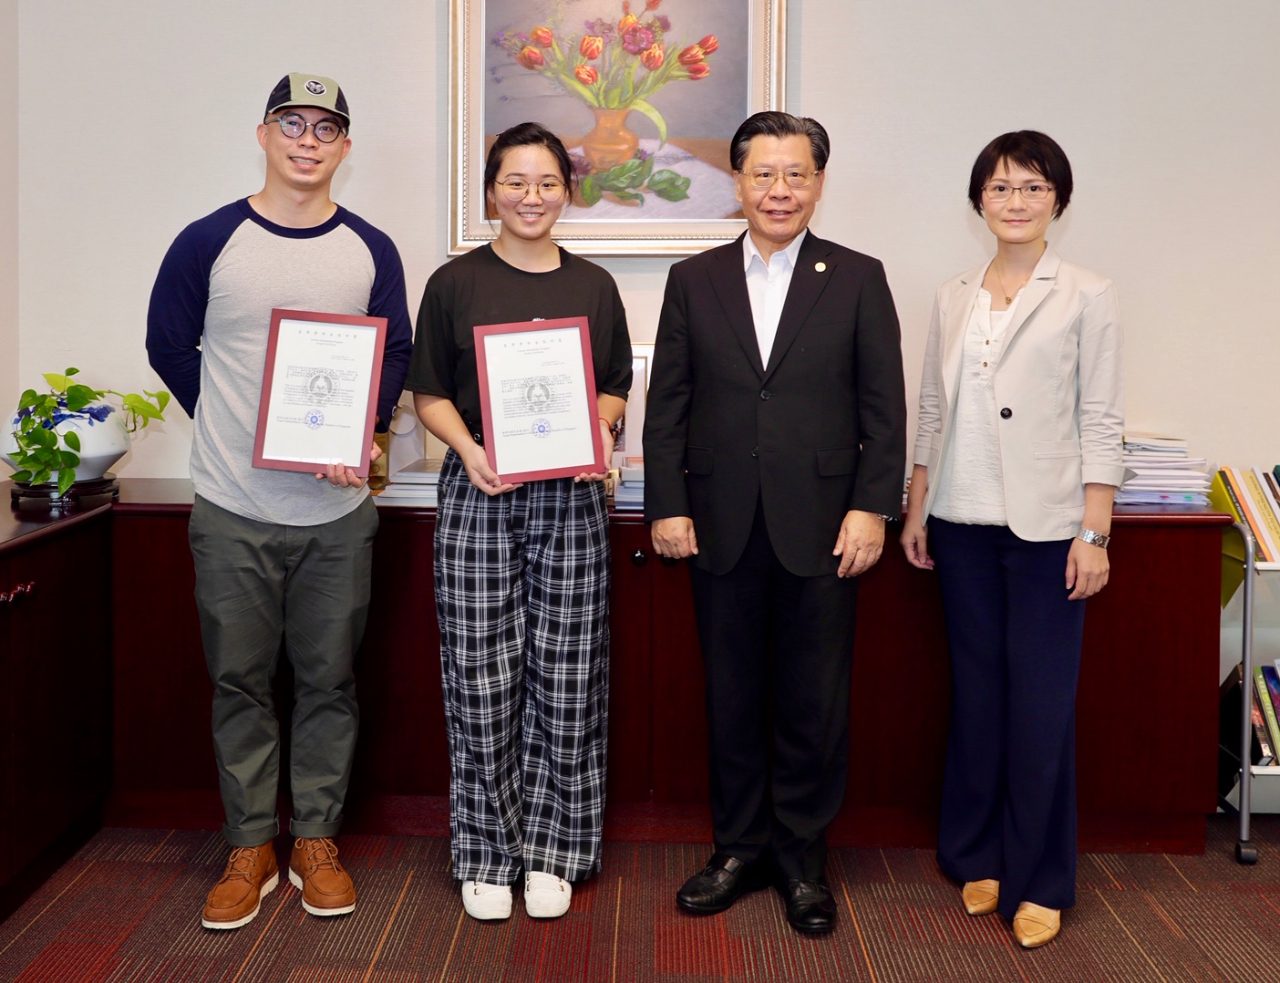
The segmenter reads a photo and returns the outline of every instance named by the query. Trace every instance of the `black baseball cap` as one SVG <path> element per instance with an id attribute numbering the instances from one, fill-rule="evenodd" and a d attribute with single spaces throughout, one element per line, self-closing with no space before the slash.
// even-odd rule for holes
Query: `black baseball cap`
<path id="1" fill-rule="evenodd" d="M 290 73 L 281 79 L 272 91 L 267 102 L 264 118 L 279 110 L 289 107 L 314 107 L 327 110 L 340 117 L 349 131 L 350 117 L 345 96 L 337 82 L 327 77 L 302 73 Z"/>

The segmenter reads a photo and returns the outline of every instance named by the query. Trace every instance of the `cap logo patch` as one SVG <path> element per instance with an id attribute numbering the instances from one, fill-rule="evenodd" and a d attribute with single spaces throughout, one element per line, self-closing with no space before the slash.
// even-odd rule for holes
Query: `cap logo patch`
<path id="1" fill-rule="evenodd" d="M 317 80 L 313 79 L 305 82 L 305 89 L 310 93 L 317 96 L 325 94 L 327 90 L 325 85 Z"/>

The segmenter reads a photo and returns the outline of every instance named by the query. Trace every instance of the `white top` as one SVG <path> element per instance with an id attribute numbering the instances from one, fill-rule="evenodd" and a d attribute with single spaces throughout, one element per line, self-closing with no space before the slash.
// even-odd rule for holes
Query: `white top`
<path id="1" fill-rule="evenodd" d="M 998 428 L 998 415 L 993 380 L 1004 345 L 1006 327 L 1021 297 L 1020 291 L 1007 311 L 991 311 L 991 294 L 980 288 L 971 311 L 963 342 L 962 365 L 955 408 L 953 439 L 941 466 L 937 492 L 931 514 L 948 521 L 984 525 L 1006 525 L 1007 517 Z"/>
<path id="2" fill-rule="evenodd" d="M 800 248 L 807 233 L 806 228 L 784 249 L 775 251 L 767 265 L 749 233 L 744 236 L 744 270 L 757 340 L 763 366 L 767 367 L 781 314 Z"/>

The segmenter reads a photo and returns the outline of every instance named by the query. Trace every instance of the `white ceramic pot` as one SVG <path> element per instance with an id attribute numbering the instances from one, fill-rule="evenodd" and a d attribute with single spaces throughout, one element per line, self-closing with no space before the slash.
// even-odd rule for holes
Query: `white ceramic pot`
<path id="1" fill-rule="evenodd" d="M 96 402 L 75 413 L 62 410 L 56 418 L 54 429 L 60 436 L 74 430 L 80 439 L 80 464 L 76 469 L 77 482 L 101 478 L 129 449 L 129 440 L 121 410 L 109 402 Z M 18 428 L 21 418 L 16 414 L 10 418 L 10 424 L 0 436 L 0 449 L 16 471 L 18 446 L 14 433 Z M 59 473 L 54 470 L 50 483 L 56 485 Z M 59 449 L 68 450 L 64 441 L 60 440 Z"/>

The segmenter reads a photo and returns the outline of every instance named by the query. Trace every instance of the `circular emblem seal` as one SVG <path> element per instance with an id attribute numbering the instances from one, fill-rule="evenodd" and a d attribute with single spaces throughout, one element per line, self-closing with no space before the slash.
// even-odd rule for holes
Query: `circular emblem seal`
<path id="1" fill-rule="evenodd" d="M 551 400 L 551 392 L 548 386 L 541 382 L 534 382 L 526 388 L 525 397 L 527 405 L 532 409 L 545 408 Z"/>
<path id="2" fill-rule="evenodd" d="M 308 392 L 317 402 L 325 402 L 333 394 L 334 382 L 327 374 L 317 374 L 312 376 L 308 383 Z"/>
<path id="3" fill-rule="evenodd" d="M 327 90 L 325 85 L 317 79 L 311 79 L 304 84 L 307 91 L 314 95 L 321 95 L 325 94 Z"/>
<path id="4" fill-rule="evenodd" d="M 552 430 L 549 420 L 542 418 L 538 418 L 531 424 L 531 433 L 538 438 L 545 438 L 549 436 Z"/>
<path id="5" fill-rule="evenodd" d="M 319 409 L 310 409 L 304 416 L 304 421 L 307 427 L 314 430 L 320 428 L 324 423 L 324 413 Z"/>

